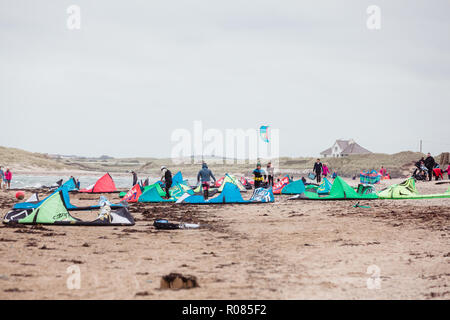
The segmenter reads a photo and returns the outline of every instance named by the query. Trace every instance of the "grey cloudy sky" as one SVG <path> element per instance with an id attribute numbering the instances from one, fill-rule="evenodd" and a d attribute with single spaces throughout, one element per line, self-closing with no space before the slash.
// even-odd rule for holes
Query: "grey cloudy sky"
<path id="1" fill-rule="evenodd" d="M 353 138 L 370 151 L 392 153 L 404 150 L 418 150 L 419 140 L 424 139 L 424 150 L 436 153 L 450 150 L 450 4 L 449 0 L 417 1 L 384 0 L 326 1 L 207 0 L 175 1 L 46 1 L 0 0 L 0 145 L 15 147 L 37 152 L 87 155 L 140 156 L 169 157 L 172 144 L 169 137 L 176 128 L 192 129 L 194 120 L 202 120 L 205 128 L 256 128 L 265 123 L 280 130 L 280 154 L 291 156 L 314 156 L 331 145 L 338 138 Z M 67 30 L 67 7 L 75 3 L 81 7 L 81 30 Z M 381 30 L 367 30 L 367 7 L 373 4 L 381 7 Z"/>

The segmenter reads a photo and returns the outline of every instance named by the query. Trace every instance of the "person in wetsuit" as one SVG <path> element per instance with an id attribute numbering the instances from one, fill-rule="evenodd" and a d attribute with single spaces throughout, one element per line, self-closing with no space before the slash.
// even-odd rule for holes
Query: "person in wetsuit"
<path id="1" fill-rule="evenodd" d="M 269 186 L 273 186 L 274 182 L 274 168 L 271 163 L 272 162 L 268 162 L 266 170 L 268 177 L 268 182 Z"/>
<path id="2" fill-rule="evenodd" d="M 253 169 L 254 181 L 254 185 L 255 189 L 260 188 L 265 180 L 267 176 L 265 171 L 261 169 L 261 164 L 259 163 L 258 162 L 257 167 L 254 171 Z"/>
<path id="3" fill-rule="evenodd" d="M 132 186 L 135 186 L 136 185 L 138 180 L 138 176 L 137 176 L 136 172 L 132 171 L 131 172 L 133 179 Z"/>
<path id="4" fill-rule="evenodd" d="M 163 174 L 161 181 L 164 181 L 165 183 L 166 198 L 169 199 L 170 199 L 170 194 L 169 189 L 171 188 L 172 184 L 172 174 L 170 170 L 165 166 L 163 166 L 162 165 L 161 170 Z"/>
<path id="5" fill-rule="evenodd" d="M 320 159 L 317 159 L 316 163 L 314 165 L 313 170 L 316 175 L 316 179 L 317 183 L 320 183 L 321 181 L 321 176 L 323 167 L 321 161 L 320 163 Z"/>

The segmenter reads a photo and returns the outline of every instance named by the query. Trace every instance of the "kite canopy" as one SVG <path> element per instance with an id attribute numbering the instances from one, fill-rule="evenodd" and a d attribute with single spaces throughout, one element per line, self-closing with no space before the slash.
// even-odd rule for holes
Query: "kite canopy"
<path id="1" fill-rule="evenodd" d="M 284 177 L 279 181 L 274 184 L 272 188 L 274 194 L 281 194 L 283 188 L 291 182 L 291 181 L 288 175 L 287 175 Z"/>
<path id="2" fill-rule="evenodd" d="M 87 188 L 79 190 L 79 192 L 90 193 L 109 193 L 116 192 L 117 190 L 114 182 L 112 178 L 109 174 L 110 173 L 107 173 L 102 177 L 93 185 Z"/>
<path id="3" fill-rule="evenodd" d="M 159 195 L 163 197 L 164 195 L 165 197 L 166 193 L 162 188 L 162 183 L 159 181 L 149 186 L 144 187 L 143 193 L 144 193 L 152 188 L 156 188 Z"/>
<path id="4" fill-rule="evenodd" d="M 317 193 L 320 195 L 325 195 L 329 194 L 332 187 L 332 185 L 329 180 L 325 177 L 324 178 L 324 179 L 317 189 Z"/>
<path id="5" fill-rule="evenodd" d="M 381 178 L 381 174 L 374 170 L 368 171 L 370 170 L 364 171 L 363 169 L 360 173 L 360 183 L 369 184 L 375 184 L 380 182 Z"/>
<path id="6" fill-rule="evenodd" d="M 71 178 L 63 184 L 57 189 L 55 190 L 58 191 L 62 189 L 62 188 L 66 188 L 69 191 L 73 191 L 78 189 L 76 182 L 74 178 Z"/>
<path id="7" fill-rule="evenodd" d="M 225 174 L 225 176 L 223 178 L 222 183 L 218 189 L 218 192 L 222 192 L 226 183 L 230 183 L 235 185 L 241 192 L 245 192 L 246 190 L 246 189 L 242 184 L 235 176 L 227 174 Z"/>
<path id="8" fill-rule="evenodd" d="M 13 209 L 34 209 L 39 207 L 45 201 L 56 193 L 61 193 L 67 208 L 77 210 L 92 209 L 92 210 L 101 208 L 99 205 L 92 206 L 78 207 L 71 204 L 69 192 L 66 187 L 62 187 L 58 190 L 54 192 L 43 200 L 39 201 L 39 198 L 37 194 L 35 194 L 31 197 L 26 202 L 18 203 L 13 206 Z M 124 206 L 118 204 L 111 204 L 111 208 L 119 208 Z"/>
<path id="9" fill-rule="evenodd" d="M 177 203 L 192 204 L 213 204 L 252 203 L 256 203 L 273 202 L 274 198 L 272 190 L 269 189 L 259 188 L 255 190 L 250 200 L 244 200 L 239 189 L 235 184 L 227 182 L 223 184 L 223 189 L 221 193 L 217 196 L 206 201 L 203 196 L 199 195 L 190 195 L 184 194 L 181 198 L 177 200 Z"/>
<path id="10" fill-rule="evenodd" d="M 203 195 L 203 191 L 202 184 L 200 184 L 195 188 L 193 190 L 194 194 L 197 195 Z M 210 187 L 208 191 L 209 196 L 212 196 L 218 193 L 218 188 L 212 187 L 212 188 Z"/>
<path id="11" fill-rule="evenodd" d="M 167 194 L 162 189 L 159 184 L 154 184 L 153 187 L 147 189 L 139 198 L 138 202 L 174 202 L 179 199 L 182 195 L 186 193 L 190 195 L 194 194 L 191 188 L 183 184 L 177 184 L 173 186 L 169 189 L 170 199 L 166 199 L 162 198 Z"/>
<path id="12" fill-rule="evenodd" d="M 310 192 L 306 191 L 304 193 L 290 198 L 290 200 L 354 200 L 352 199 L 362 200 L 366 199 L 369 200 L 378 198 L 377 194 L 359 194 L 340 177 L 338 175 L 335 179 L 328 196 L 321 196 L 315 193 Z"/>
<path id="13" fill-rule="evenodd" d="M 173 176 L 172 181 L 172 183 L 173 185 L 178 184 L 183 184 L 187 185 L 187 180 L 184 180 L 182 175 L 181 171 L 179 171 Z"/>
<path id="14" fill-rule="evenodd" d="M 264 125 L 260 127 L 260 136 L 263 141 L 267 143 L 269 142 L 268 134 L 268 130 L 269 126 Z"/>
<path id="15" fill-rule="evenodd" d="M 122 201 L 131 202 L 137 202 L 142 193 L 141 188 L 139 184 L 137 184 L 131 188 L 122 199 Z"/>
<path id="16" fill-rule="evenodd" d="M 281 194 L 301 194 L 305 192 L 305 186 L 302 180 L 300 178 L 299 180 L 291 182 L 282 189 Z"/>
<path id="17" fill-rule="evenodd" d="M 247 177 L 242 176 L 239 180 L 241 183 L 247 190 L 251 190 L 252 188 L 252 184 L 245 178 Z"/>
<path id="18" fill-rule="evenodd" d="M 214 185 L 214 187 L 218 188 L 222 185 L 225 178 L 225 176 L 222 177 L 217 180 L 216 181 Z"/>
<path id="19" fill-rule="evenodd" d="M 381 190 L 378 194 L 379 198 L 384 199 L 420 199 L 441 198 L 450 198 L 450 187 L 446 192 L 442 194 L 438 194 L 420 195 L 416 189 L 415 180 L 413 177 L 411 177 L 399 184 L 392 185 L 385 189 Z"/>
<path id="20" fill-rule="evenodd" d="M 3 223 L 10 224 L 14 223 L 25 224 L 43 224 L 66 225 L 107 226 L 105 225 L 134 225 L 134 219 L 128 211 L 126 207 L 121 206 L 117 209 L 100 212 L 99 216 L 94 221 L 84 221 L 71 216 L 70 211 L 85 211 L 102 210 L 106 207 L 93 207 L 77 208 L 71 209 L 67 207 L 62 191 L 54 193 L 43 201 L 37 208 L 29 209 L 23 209 L 13 210 L 7 213 L 3 219 Z"/>

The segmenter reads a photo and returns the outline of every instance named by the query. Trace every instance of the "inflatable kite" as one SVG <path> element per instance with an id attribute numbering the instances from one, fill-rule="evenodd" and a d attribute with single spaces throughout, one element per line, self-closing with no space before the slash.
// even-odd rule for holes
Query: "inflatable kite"
<path id="1" fill-rule="evenodd" d="M 105 199 L 101 199 L 101 205 L 89 207 L 82 207 L 69 208 L 66 203 L 62 190 L 54 193 L 39 204 L 36 208 L 24 209 L 14 209 L 6 214 L 3 220 L 4 224 L 41 224 L 64 225 L 102 226 L 134 225 L 134 220 L 127 208 L 123 206 L 113 209 L 109 202 Z M 91 221 L 86 221 L 73 217 L 72 212 L 78 212 L 95 211 L 99 211 L 97 218 Z"/>

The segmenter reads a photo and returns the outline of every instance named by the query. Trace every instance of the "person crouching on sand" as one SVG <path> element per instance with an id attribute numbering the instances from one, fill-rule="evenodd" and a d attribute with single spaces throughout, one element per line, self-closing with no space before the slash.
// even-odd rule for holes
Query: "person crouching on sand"
<path id="1" fill-rule="evenodd" d="M 216 182 L 216 178 L 214 176 L 212 172 L 208 167 L 206 163 L 202 163 L 202 169 L 198 172 L 197 179 L 197 183 L 200 183 L 201 180 L 203 191 L 204 199 L 207 200 L 209 196 L 210 179 L 212 178 L 214 180 L 214 184 Z"/>
<path id="2" fill-rule="evenodd" d="M 12 173 L 8 167 L 5 173 L 4 172 L 5 182 L 7 189 L 10 189 L 10 186 L 12 178 Z"/>
<path id="3" fill-rule="evenodd" d="M 172 184 L 172 176 L 171 172 L 166 166 L 162 166 L 161 169 L 161 170 L 163 174 L 161 181 L 164 181 L 165 183 L 166 199 L 170 199 L 170 194 L 169 189 L 171 188 Z"/>

